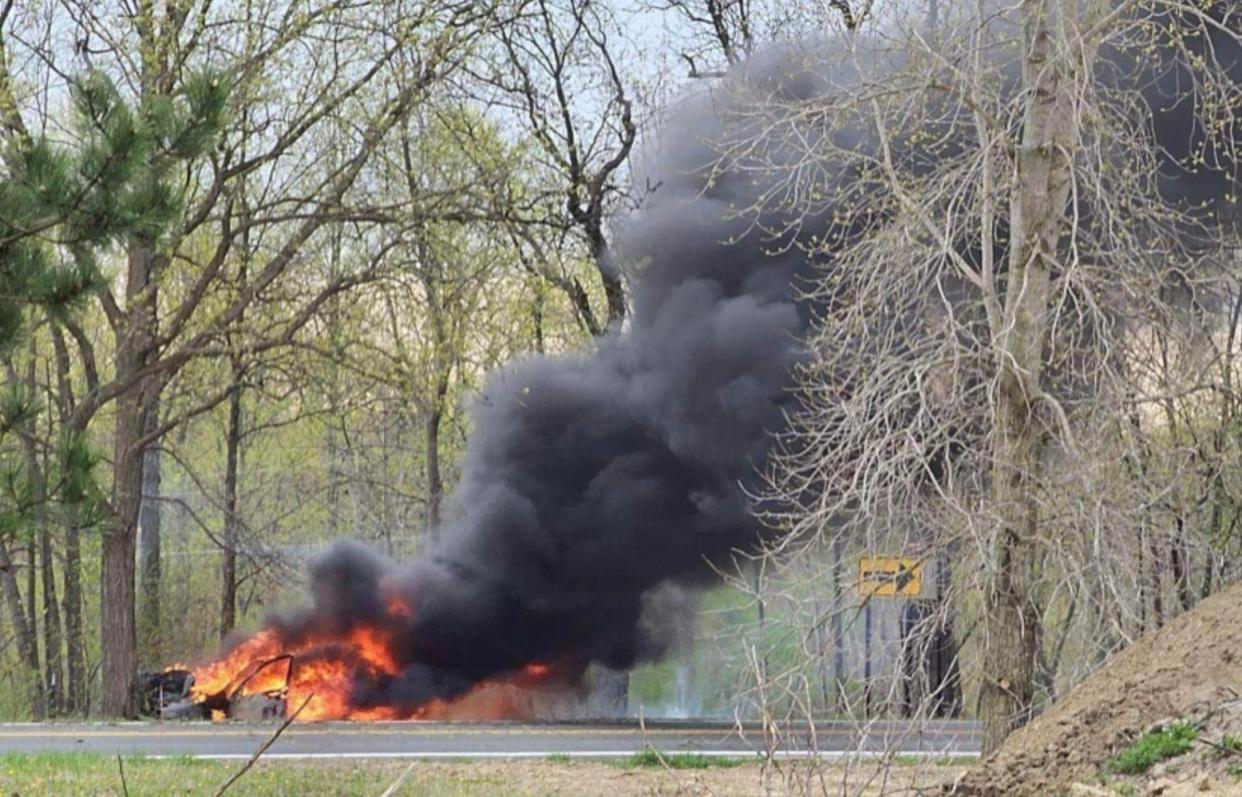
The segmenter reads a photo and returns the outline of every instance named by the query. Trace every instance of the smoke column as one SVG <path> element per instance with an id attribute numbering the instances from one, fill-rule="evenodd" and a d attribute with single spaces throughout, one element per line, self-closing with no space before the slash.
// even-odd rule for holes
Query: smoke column
<path id="1" fill-rule="evenodd" d="M 833 80 L 778 55 L 750 64 L 715 90 L 683 102 L 667 128 L 646 182 L 660 186 L 617 241 L 618 260 L 631 270 L 632 315 L 629 326 L 568 357 L 529 357 L 493 374 L 473 406 L 473 432 L 440 538 L 412 563 L 394 564 L 355 544 L 339 543 L 311 566 L 311 607 L 272 620 L 284 638 L 346 631 L 360 623 L 385 628 L 396 640 L 400 674 L 354 684 L 356 704 L 416 707 L 430 699 L 458 697 L 480 680 L 542 661 L 580 669 L 592 661 L 623 669 L 666 652 L 685 614 L 683 589 L 703 582 L 736 551 L 755 547 L 763 531 L 749 511 L 744 485 L 757 473 L 791 399 L 791 369 L 806 355 L 801 340 L 811 314 L 795 300 L 798 286 L 814 267 L 803 250 L 763 235 L 782 221 L 735 212 L 753 204 L 760 188 L 752 176 L 706 171 L 717 156 L 709 142 L 723 135 L 731 110 L 757 105 L 774 92 L 805 98 L 834 90 Z M 1188 149 L 1185 109 L 1163 106 L 1158 97 L 1150 102 L 1166 165 Z M 1166 183 L 1171 202 L 1197 189 L 1186 179 Z M 413 609 L 395 618 L 387 609 L 396 594 Z M 822 219 L 807 219 L 803 231 L 826 228 Z M 1167 74 L 1148 91 L 1166 92 Z M 873 147 L 860 133 L 859 147 Z"/>
<path id="2" fill-rule="evenodd" d="M 396 678 L 354 686 L 358 703 L 409 705 L 460 694 L 483 677 L 513 671 L 532 661 L 584 666 L 591 661 L 622 669 L 665 652 L 684 617 L 680 588 L 704 580 L 736 550 L 753 548 L 761 532 L 741 489 L 764 459 L 771 431 L 779 430 L 806 319 L 794 302 L 795 285 L 808 260 L 798 249 L 767 254 L 775 245 L 729 208 L 754 201 L 750 182 L 725 175 L 708 183 L 704 168 L 716 157 L 706 144 L 720 118 L 712 112 L 714 97 L 686 100 L 670 126 L 649 183 L 659 185 L 643 212 L 627 224 L 616 249 L 620 260 L 632 268 L 630 325 L 572 356 L 525 358 L 494 373 L 472 407 L 472 435 L 439 539 L 411 564 L 395 565 L 354 544 L 339 543 L 311 566 L 311 608 L 275 621 L 287 640 L 309 632 L 341 632 L 360 622 L 392 628 L 385 601 L 394 590 L 413 608 L 406 626 L 396 634 L 403 672 Z"/>

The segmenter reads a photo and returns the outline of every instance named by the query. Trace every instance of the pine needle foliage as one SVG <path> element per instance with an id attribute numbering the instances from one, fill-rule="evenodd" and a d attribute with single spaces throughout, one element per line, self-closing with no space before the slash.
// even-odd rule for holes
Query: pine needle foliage
<path id="1" fill-rule="evenodd" d="M 212 149 L 227 118 L 230 83 L 219 73 L 204 71 L 188 77 L 177 96 L 152 96 L 131 107 L 105 75 L 93 71 L 74 83 L 71 94 L 77 125 L 77 143 L 69 148 L 42 138 L 17 137 L 5 148 L 0 184 L 0 351 L 8 351 L 21 340 L 26 321 L 39 311 L 53 318 L 72 312 L 100 284 L 99 255 L 132 235 L 155 241 L 166 235 L 182 211 L 185 201 L 178 170 Z"/>

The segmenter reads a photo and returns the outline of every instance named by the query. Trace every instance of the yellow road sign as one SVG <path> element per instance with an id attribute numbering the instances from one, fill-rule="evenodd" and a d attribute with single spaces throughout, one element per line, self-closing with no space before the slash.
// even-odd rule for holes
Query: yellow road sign
<path id="1" fill-rule="evenodd" d="M 859 558 L 859 591 L 864 596 L 903 597 L 916 597 L 921 593 L 922 581 L 922 566 L 917 559 L 887 556 L 870 556 Z"/>

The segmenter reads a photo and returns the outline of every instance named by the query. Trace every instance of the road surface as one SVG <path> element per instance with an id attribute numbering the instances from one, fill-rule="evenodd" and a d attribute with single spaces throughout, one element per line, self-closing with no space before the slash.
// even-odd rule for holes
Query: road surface
<path id="1" fill-rule="evenodd" d="M 646 730 L 631 722 L 540 724 L 505 723 L 475 724 L 404 722 L 294 724 L 285 731 L 264 757 L 273 758 L 538 758 L 554 755 L 577 757 L 621 757 L 651 746 L 664 752 L 749 756 L 766 748 L 759 726 L 747 726 L 740 731 L 733 724 L 690 721 L 646 722 Z M 277 725 L 193 722 L 141 722 L 112 724 L 23 723 L 0 725 L 0 753 L 86 752 L 111 755 L 186 756 L 227 759 L 248 757 L 276 731 Z M 896 750 L 904 754 L 964 756 L 976 754 L 980 746 L 977 723 L 948 721 L 917 726 L 902 722 L 874 722 L 866 730 L 847 722 L 817 722 L 813 737 L 805 725 L 789 726 L 779 749 L 782 754 L 800 756 L 818 750 L 829 757 Z"/>

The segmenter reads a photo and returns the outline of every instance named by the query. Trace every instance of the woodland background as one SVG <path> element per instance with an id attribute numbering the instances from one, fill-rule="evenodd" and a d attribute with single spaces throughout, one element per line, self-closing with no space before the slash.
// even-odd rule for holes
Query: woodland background
<path id="1" fill-rule="evenodd" d="M 732 66 L 776 43 L 853 35 L 869 25 L 911 52 L 909 74 L 946 49 L 908 31 L 946 29 L 984 8 L 971 3 L 700 0 L 493 0 L 487 3 L 324 0 L 7 1 L 0 5 L 0 124 L 5 182 L 0 191 L 0 605 L 0 719 L 129 713 L 129 673 L 211 653 L 229 633 L 298 598 L 303 562 L 337 537 L 361 539 L 398 558 L 413 555 L 434 531 L 469 431 L 467 411 L 488 371 L 523 354 L 568 352 L 625 325 L 628 270 L 608 250 L 619 226 L 658 187 L 633 180 L 635 158 L 660 143 L 662 110 L 684 92 L 706 90 Z M 794 715 L 945 710 L 932 693 L 952 680 L 954 710 L 976 713 L 989 594 L 973 579 L 990 557 L 984 510 L 970 500 L 930 499 L 903 430 L 916 427 L 925 441 L 990 416 L 982 381 L 928 378 L 906 427 L 866 403 L 853 438 L 833 439 L 831 376 L 842 363 L 833 338 L 858 333 L 848 314 L 823 323 L 813 344 L 823 358 L 799 377 L 810 411 L 769 478 L 773 496 L 799 492 L 807 473 L 832 466 L 819 487 L 841 504 L 767 520 L 799 532 L 704 595 L 694 646 L 631 677 L 630 704 L 692 713 L 773 712 Z M 1043 418 L 1045 437 L 1074 452 L 1073 466 L 1048 454 L 1033 574 L 1040 634 L 1030 681 L 1039 702 L 1053 698 L 1123 646 L 1237 577 L 1241 499 L 1236 337 L 1242 301 L 1236 257 L 1216 258 L 1212 272 L 1177 284 L 1116 274 L 1071 280 L 1072 291 L 1117 284 L 1138 309 L 1091 395 Z M 889 679 L 860 709 L 856 641 L 863 614 L 852 571 L 857 554 L 913 549 L 927 560 L 933 598 L 889 621 L 890 638 L 923 647 L 882 656 Z M 952 371 L 980 352 L 948 318 L 941 348 L 868 360 L 876 381 L 851 388 L 901 393 L 901 374 Z M 942 262 L 942 243 L 893 233 L 905 263 Z M 924 174 L 913 198 L 933 216 L 960 194 Z M 961 675 L 915 675 L 934 646 L 947 646 Z M 979 444 L 980 461 L 962 465 L 959 497 L 974 495 L 966 477 L 986 471 L 989 445 Z M 997 146 L 980 173 L 1008 174 L 1016 151 Z M 862 286 L 898 298 L 913 288 L 896 277 Z M 984 72 L 979 41 L 965 37 L 960 62 Z M 987 189 L 971 195 L 969 213 L 995 213 Z M 892 249 L 858 260 L 859 272 L 892 259 Z M 1022 111 L 998 94 L 974 105 Z M 1139 246 L 1118 236 L 1110 252 L 1130 252 Z M 923 678 L 921 698 L 901 684 Z"/>

